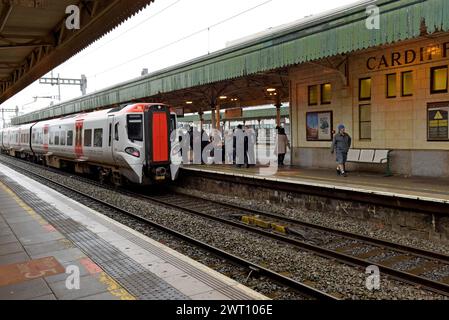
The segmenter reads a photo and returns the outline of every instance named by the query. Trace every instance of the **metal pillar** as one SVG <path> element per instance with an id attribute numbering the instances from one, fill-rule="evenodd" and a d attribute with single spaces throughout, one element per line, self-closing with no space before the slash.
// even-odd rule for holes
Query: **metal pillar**
<path id="1" fill-rule="evenodd" d="M 279 102 L 278 101 L 275 105 L 276 109 L 276 124 L 279 128 L 281 125 L 281 110 L 282 104 Z"/>
<path id="2" fill-rule="evenodd" d="M 221 131 L 221 122 L 220 107 L 218 104 L 216 107 L 216 128 Z"/>
<path id="3" fill-rule="evenodd" d="M 200 131 L 204 130 L 203 129 L 204 123 L 204 116 L 203 118 L 204 113 L 203 111 L 199 111 L 198 113 L 200 120 Z"/>
<path id="4" fill-rule="evenodd" d="M 216 106 L 212 105 L 211 106 L 211 123 L 212 129 L 216 129 L 216 114 L 215 116 L 216 110 Z"/>

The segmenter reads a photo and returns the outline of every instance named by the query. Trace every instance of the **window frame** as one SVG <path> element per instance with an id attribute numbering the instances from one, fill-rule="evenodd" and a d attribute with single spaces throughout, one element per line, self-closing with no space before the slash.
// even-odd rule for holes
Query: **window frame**
<path id="1" fill-rule="evenodd" d="M 371 141 L 372 139 L 372 126 L 371 124 L 370 137 L 368 138 L 362 138 L 362 123 L 368 123 L 372 124 L 372 119 L 370 116 L 370 121 L 362 121 L 361 116 L 362 113 L 361 110 L 364 107 L 370 107 L 370 112 L 372 112 L 372 105 L 370 104 L 360 104 L 359 107 L 359 122 L 359 140 L 366 141 Z"/>
<path id="2" fill-rule="evenodd" d="M 318 106 L 319 104 L 319 98 L 320 94 L 319 89 L 320 91 L 320 85 L 309 85 L 308 88 L 308 106 Z M 316 103 L 311 103 L 311 88 L 312 88 L 315 87 L 317 91 L 316 96 Z"/>
<path id="3" fill-rule="evenodd" d="M 72 130 L 68 130 L 67 133 L 66 142 L 66 146 L 70 146 L 69 147 L 73 146 L 74 137 L 73 133 L 75 132 Z M 69 140 L 70 141 L 70 145 L 69 142 Z M 70 136 L 70 140 L 69 139 Z"/>
<path id="4" fill-rule="evenodd" d="M 143 142 L 144 138 L 144 119 L 142 114 L 129 114 L 131 115 L 127 115 L 127 138 L 132 142 L 136 141 Z M 130 136 L 129 132 L 130 128 L 130 120 L 133 120 L 132 117 L 138 117 L 140 118 L 141 128 L 141 136 L 136 139 L 131 139 Z M 134 119 L 137 120 L 137 119 L 138 118 Z"/>
<path id="5" fill-rule="evenodd" d="M 327 82 L 320 85 L 320 101 L 321 105 L 327 105 L 332 104 L 332 97 L 333 99 L 332 90 L 332 84 L 331 82 Z M 324 91 L 323 88 L 327 85 L 331 86 L 330 87 L 330 100 L 328 101 L 324 101 L 323 96 Z"/>
<path id="6" fill-rule="evenodd" d="M 118 123 L 115 123 L 114 128 L 114 140 L 116 141 L 120 141 L 119 134 L 119 126 L 120 122 L 116 122 Z"/>
<path id="7" fill-rule="evenodd" d="M 97 128 L 93 130 L 93 147 L 98 148 L 102 148 L 103 146 L 103 128 Z M 101 136 L 100 145 L 96 144 L 96 133 L 99 133 L 97 132 L 101 132 Z"/>
<path id="8" fill-rule="evenodd" d="M 359 101 L 371 101 L 372 97 L 372 77 L 367 77 L 363 78 L 359 78 L 359 93 L 358 95 Z M 370 96 L 367 98 L 363 98 L 361 97 L 362 89 L 362 82 L 366 80 L 370 80 Z"/>
<path id="9" fill-rule="evenodd" d="M 411 70 L 407 71 L 401 72 L 401 97 L 410 97 L 414 96 L 414 87 L 413 70 Z M 406 75 L 407 74 L 411 74 L 412 76 L 412 93 L 410 94 L 405 94 L 404 91 L 404 75 Z"/>
<path id="10" fill-rule="evenodd" d="M 83 144 L 82 142 L 83 147 L 92 147 L 92 138 L 93 130 L 91 129 L 84 129 L 83 132 Z M 89 135 L 87 135 L 87 132 L 90 132 L 90 139 L 90 144 L 89 145 L 85 144 L 87 143 L 86 136 L 88 136 L 89 136 Z"/>
<path id="11" fill-rule="evenodd" d="M 449 78 L 448 80 L 449 73 L 449 69 L 447 65 L 443 65 L 445 66 L 440 66 L 432 67 L 430 70 L 430 79 L 431 83 L 430 84 L 431 94 L 435 94 L 448 93 L 449 87 Z M 434 71 L 439 70 L 441 69 L 445 69 L 446 71 L 446 88 L 443 90 L 434 90 L 435 81 L 434 76 Z"/>
<path id="12" fill-rule="evenodd" d="M 397 73 L 388 73 L 390 74 L 386 74 L 386 98 L 388 99 L 392 99 L 397 98 Z M 389 78 L 390 76 L 394 76 L 395 80 L 395 91 L 394 96 L 390 96 L 389 93 Z"/>

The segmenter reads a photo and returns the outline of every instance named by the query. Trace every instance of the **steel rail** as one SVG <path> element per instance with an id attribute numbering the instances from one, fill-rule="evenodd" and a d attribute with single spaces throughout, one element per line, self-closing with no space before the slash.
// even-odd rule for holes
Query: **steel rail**
<path id="1" fill-rule="evenodd" d="M 213 246 L 170 228 L 128 211 L 78 190 L 31 171 L 8 162 L 7 165 L 17 169 L 19 171 L 23 171 L 37 178 L 79 195 L 104 206 L 117 211 L 138 221 L 142 222 L 162 231 L 202 248 L 216 255 L 224 258 L 249 269 L 255 271 L 289 287 L 295 289 L 304 295 L 321 300 L 341 300 L 341 299 L 322 291 L 300 282 L 282 275 L 272 270 L 256 264 Z"/>

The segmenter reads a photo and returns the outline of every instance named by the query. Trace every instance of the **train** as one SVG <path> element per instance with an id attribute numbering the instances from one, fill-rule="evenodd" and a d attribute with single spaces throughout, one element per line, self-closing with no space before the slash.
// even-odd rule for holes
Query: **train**
<path id="1" fill-rule="evenodd" d="M 128 184 L 151 185 L 169 181 L 173 178 L 170 171 L 171 134 L 176 128 L 177 123 L 176 115 L 167 104 L 138 103 L 92 112 L 68 115 L 57 119 L 43 121 L 0 129 L 0 148 L 3 153 L 59 169 L 68 169 L 80 174 L 97 176 L 100 181 L 121 185 Z"/>

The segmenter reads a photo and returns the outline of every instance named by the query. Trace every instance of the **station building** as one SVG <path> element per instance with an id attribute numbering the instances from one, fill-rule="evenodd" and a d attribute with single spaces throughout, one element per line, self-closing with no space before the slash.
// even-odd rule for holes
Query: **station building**
<path id="1" fill-rule="evenodd" d="M 391 149 L 391 163 L 393 172 L 405 175 L 444 177 L 449 176 L 449 146 L 448 123 L 449 103 L 448 80 L 449 50 L 449 35 L 444 34 L 439 36 L 410 41 L 396 45 L 381 46 L 355 53 L 343 58 L 329 60 L 328 65 L 306 64 L 289 69 L 291 84 L 291 111 L 292 123 L 296 124 L 292 131 L 293 141 L 293 164 L 307 167 L 334 167 L 334 159 L 329 154 L 331 132 L 340 124 L 344 124 L 353 139 L 353 148 L 368 149 Z M 366 171 L 373 168 L 356 165 Z M 338 63 L 342 66 L 334 68 Z"/>
<path id="2" fill-rule="evenodd" d="M 344 124 L 353 139 L 353 148 L 391 150 L 391 166 L 393 173 L 409 176 L 449 177 L 449 126 L 448 122 L 449 104 L 448 81 L 449 51 L 449 0 L 379 0 L 360 2 L 347 7 L 303 19 L 234 43 L 222 50 L 58 105 L 13 119 L 13 124 L 25 123 L 132 102 L 164 102 L 182 110 L 180 114 L 197 113 L 202 124 L 204 114 L 211 112 L 210 121 L 212 127 L 222 128 L 225 122 L 233 121 L 232 113 L 241 116 L 243 108 L 271 104 L 277 107 L 276 121 L 281 124 L 281 106 L 288 103 L 292 145 L 291 164 L 307 168 L 335 168 L 335 158 L 329 153 L 333 132 L 340 124 Z M 373 4 L 379 11 L 379 28 L 368 28 L 369 8 Z M 384 171 L 382 167 L 363 164 L 350 164 L 352 170 Z"/>

